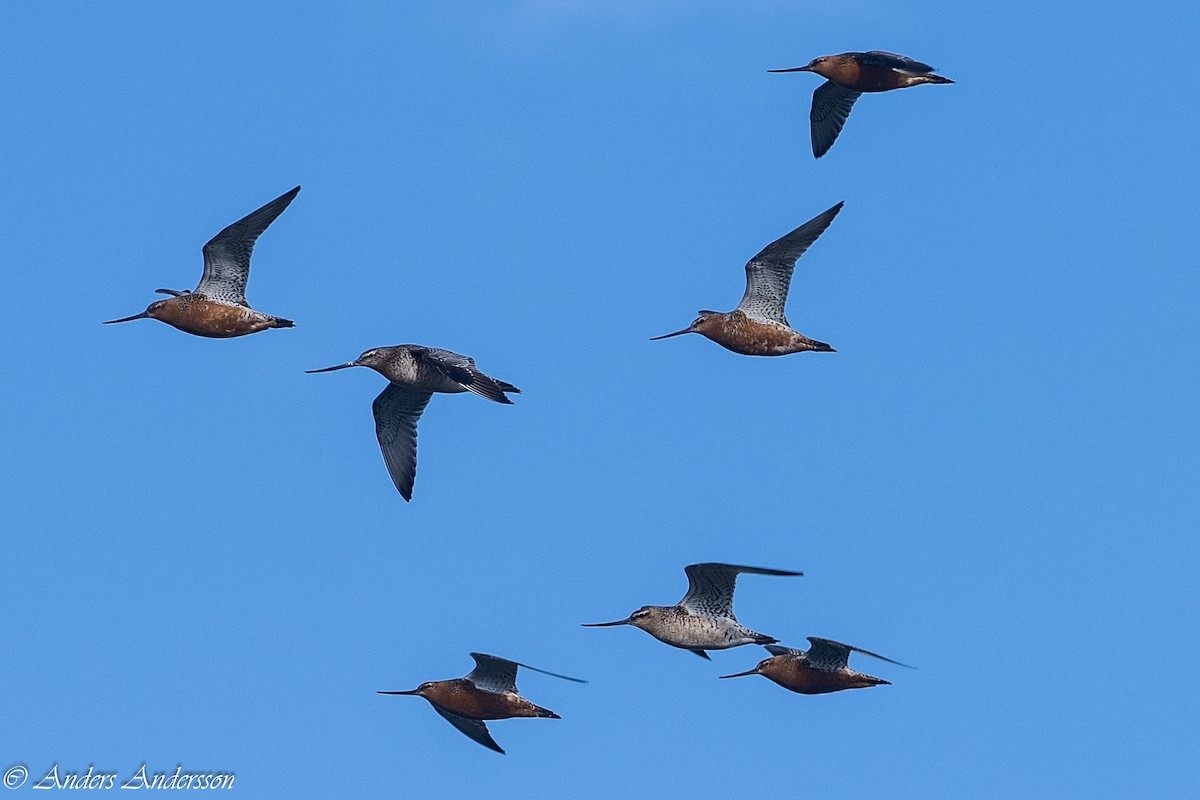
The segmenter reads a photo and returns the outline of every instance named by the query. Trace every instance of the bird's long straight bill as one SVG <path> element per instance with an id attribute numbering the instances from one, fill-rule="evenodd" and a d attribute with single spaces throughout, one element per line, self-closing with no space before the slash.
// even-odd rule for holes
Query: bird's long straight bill
<path id="1" fill-rule="evenodd" d="M 769 73 L 783 73 L 805 71 L 812 71 L 809 66 L 803 66 L 794 68 L 768 70 Z"/>
<path id="2" fill-rule="evenodd" d="M 419 691 L 415 690 L 409 690 L 405 691 L 376 691 L 380 694 L 391 695 L 417 695 Z"/>
<path id="3" fill-rule="evenodd" d="M 112 324 L 125 322 L 150 317 L 146 311 L 126 318 L 106 321 L 101 324 Z"/>
<path id="4" fill-rule="evenodd" d="M 621 620 L 603 623 L 585 623 L 580 625 L 586 627 L 600 627 L 615 626 L 629 624 L 629 618 Z"/>
<path id="5" fill-rule="evenodd" d="M 346 363 L 325 368 L 306 371 L 306 374 L 320 373 L 338 370 L 351 367 L 358 366 L 358 362 L 356 361 Z"/>
<path id="6" fill-rule="evenodd" d="M 675 332 L 655 337 L 651 337 L 651 341 L 661 340 L 667 338 L 694 332 L 691 328 L 688 328 Z"/>
<path id="7" fill-rule="evenodd" d="M 728 678 L 747 676 L 759 674 L 757 668 L 744 672 L 729 675 L 719 676 L 721 679 Z"/>

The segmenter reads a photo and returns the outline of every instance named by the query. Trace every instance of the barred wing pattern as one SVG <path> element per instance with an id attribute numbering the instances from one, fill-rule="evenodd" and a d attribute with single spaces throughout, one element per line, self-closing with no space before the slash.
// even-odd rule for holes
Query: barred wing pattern
<path id="1" fill-rule="evenodd" d="M 477 666 L 464 677 L 483 690 L 497 693 L 516 692 L 516 676 L 518 664 L 509 660 L 485 654 L 471 652 L 470 656 L 475 660 Z"/>
<path id="2" fill-rule="evenodd" d="M 806 637 L 811 645 L 807 655 L 808 660 L 823 669 L 834 669 L 847 666 L 850 653 L 857 652 L 890 663 L 911 668 L 911 666 L 858 647 L 827 639 L 812 636 Z"/>
<path id="3" fill-rule="evenodd" d="M 284 211 L 300 190 L 298 186 L 224 229 L 209 241 L 203 248 L 204 262 L 204 271 L 196 291 L 213 300 L 233 305 L 249 306 L 244 295 L 249 273 L 251 255 L 256 240 L 277 217 Z"/>
<path id="4" fill-rule="evenodd" d="M 813 155 L 819 159 L 830 149 L 842 130 L 855 103 L 862 93 L 845 87 L 828 80 L 814 91 L 810 116 L 810 127 Z"/>
<path id="5" fill-rule="evenodd" d="M 806 637 L 811 645 L 808 651 L 776 645 L 766 645 L 765 647 L 772 655 L 796 655 L 805 657 L 805 660 L 815 668 L 827 671 L 834 671 L 848 667 L 850 652 L 858 652 L 896 665 L 912 668 L 911 666 L 858 647 L 819 637 Z"/>
<path id="6" fill-rule="evenodd" d="M 431 397 L 432 392 L 415 390 L 390 382 L 387 387 L 374 401 L 372 407 L 376 425 L 377 438 L 389 473 L 398 491 L 406 501 L 411 501 L 416 469 L 417 423 Z"/>
<path id="7" fill-rule="evenodd" d="M 778 322 L 790 326 L 786 319 L 784 310 L 795 265 L 799 258 L 827 228 L 842 208 L 843 202 L 839 203 L 767 246 L 746 264 L 747 285 L 745 293 L 737 308 L 750 318 L 761 321 Z"/>
<path id="8" fill-rule="evenodd" d="M 737 576 L 741 573 L 783 576 L 795 576 L 803 573 L 762 568 L 715 563 L 704 563 L 685 566 L 685 572 L 689 581 L 689 589 L 679 604 L 691 613 L 703 616 L 725 617 L 736 620 L 733 611 L 733 597 Z"/>
<path id="9" fill-rule="evenodd" d="M 578 683 L 587 683 L 584 680 L 551 672 L 517 662 L 485 654 L 471 652 L 471 657 L 476 661 L 477 667 L 465 677 L 482 690 L 497 692 L 517 692 L 516 683 L 516 675 L 518 667 L 554 677 Z"/>

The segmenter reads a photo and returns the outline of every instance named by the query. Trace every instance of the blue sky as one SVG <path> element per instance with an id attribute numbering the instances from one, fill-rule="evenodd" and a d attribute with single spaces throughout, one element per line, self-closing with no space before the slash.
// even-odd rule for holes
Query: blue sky
<path id="1" fill-rule="evenodd" d="M 6 370 L 1 460 L 4 541 L 1 768 L 76 770 L 235 771 L 233 797 L 696 796 L 836 786 L 844 797 L 1189 796 L 1195 786 L 1198 422 L 1195 104 L 1186 95 L 1198 11 L 1182 1 L 1145 8 L 1017 2 L 1001 10 L 950 3 L 643 3 L 569 2 L 302 5 L 9 3 L 1 12 L 0 229 L 9 288 L 0 299 Z M 895 685 L 818 697 L 795 696 L 763 679 L 716 680 L 758 662 L 761 648 L 729 649 L 707 663 L 631 629 L 579 628 L 682 596 L 686 563 L 722 561 L 805 571 L 805 578 L 743 578 L 736 603 L 743 623 L 800 647 L 808 634 L 851 642 L 920 668 L 851 661 Z M 402 341 L 454 349 L 525 391 L 507 408 L 470 395 L 435 396 L 423 418 L 415 501 L 405 505 L 390 484 L 375 442 L 370 407 L 384 380 L 368 370 L 303 374 Z M 99 324 L 143 310 L 158 287 L 193 288 L 209 236 L 298 183 L 304 191 L 258 242 L 247 296 L 257 308 L 298 325 L 225 342 L 190 337 L 159 323 Z M 846 208 L 799 264 L 787 313 L 797 329 L 839 351 L 763 360 L 736 356 L 696 336 L 648 342 L 742 296 L 744 262 L 765 244 L 842 199 Z M 417 699 L 374 694 L 467 673 L 472 649 L 589 679 L 586 687 L 522 673 L 522 693 L 564 718 L 491 723 L 505 757 L 472 744 Z M 925 60 L 958 83 L 863 97 L 829 155 L 811 158 L 806 115 L 816 76 L 766 74 L 828 53 L 879 48 Z"/>

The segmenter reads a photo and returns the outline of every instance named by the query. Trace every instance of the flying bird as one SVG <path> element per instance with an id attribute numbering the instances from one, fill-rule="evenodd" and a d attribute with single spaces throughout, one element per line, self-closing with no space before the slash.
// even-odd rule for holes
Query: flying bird
<path id="1" fill-rule="evenodd" d="M 641 629 L 668 645 L 691 651 L 704 658 L 710 658 L 705 651 L 730 648 L 748 644 L 767 644 L 777 642 L 775 638 L 755 632 L 739 623 L 734 615 L 732 606 L 736 580 L 739 574 L 786 576 L 802 576 L 799 572 L 715 563 L 701 563 L 684 567 L 689 583 L 688 591 L 679 603 L 673 606 L 643 606 L 628 617 L 614 622 L 583 624 L 587 627 L 630 625 Z"/>
<path id="2" fill-rule="evenodd" d="M 767 246 L 746 264 L 746 290 L 737 308 L 727 313 L 708 310 L 698 311 L 699 317 L 686 329 L 652 338 L 658 340 L 690 333 L 698 333 L 728 349 L 744 355 L 777 356 L 806 351 L 835 352 L 830 345 L 807 337 L 792 328 L 784 312 L 794 268 L 798 259 L 822 235 L 844 204 L 840 202 Z"/>
<path id="3" fill-rule="evenodd" d="M 719 677 L 728 678 L 760 674 L 791 691 L 803 694 L 820 694 L 879 685 L 891 685 L 888 681 L 858 672 L 847 667 L 851 651 L 862 653 L 887 662 L 911 668 L 905 664 L 857 647 L 818 637 L 807 637 L 812 646 L 807 651 L 772 645 L 765 646 L 773 657 L 761 661 L 753 670 Z"/>
<path id="4" fill-rule="evenodd" d="M 370 367 L 391 381 L 372 405 L 379 444 L 390 475 L 397 489 L 406 502 L 411 500 L 416 470 L 417 423 L 433 393 L 454 393 L 471 392 L 498 403 L 512 404 L 505 393 L 520 393 L 517 387 L 484 374 L 477 369 L 474 359 L 446 350 L 411 344 L 369 349 L 353 361 L 321 369 L 306 371 L 311 374 L 359 366 Z"/>
<path id="5" fill-rule="evenodd" d="M 157 293 L 171 295 L 170 299 L 153 302 L 143 313 L 103 323 L 110 324 L 146 318 L 157 319 L 187 333 L 212 338 L 230 338 L 258 332 L 268 328 L 289 328 L 295 326 L 292 321 L 256 311 L 250 307 L 244 295 L 249 274 L 251 254 L 256 240 L 293 200 L 300 190 L 298 186 L 225 228 L 203 247 L 204 268 L 201 280 L 195 290 L 156 289 Z"/>
<path id="6" fill-rule="evenodd" d="M 810 115 L 811 140 L 814 157 L 819 158 L 829 150 L 840 133 L 857 99 L 865 92 L 880 92 L 909 87 L 924 83 L 939 84 L 951 84 L 955 81 L 933 74 L 933 67 L 907 57 L 883 51 L 867 51 L 817 57 L 806 66 L 787 69 L 768 70 L 773 73 L 798 72 L 812 72 L 829 79 L 815 90 Z"/>
<path id="7" fill-rule="evenodd" d="M 389 695 L 413 695 L 425 698 L 436 711 L 460 731 L 478 743 L 501 754 L 505 752 L 493 739 L 484 721 L 517 717 L 538 717 L 560 719 L 556 713 L 536 705 L 518 694 L 515 681 L 518 667 L 578 683 L 587 683 L 583 680 L 542 670 L 495 656 L 477 653 L 470 653 L 477 666 L 463 678 L 424 682 L 415 689 L 406 691 L 381 691 L 377 693 Z"/>

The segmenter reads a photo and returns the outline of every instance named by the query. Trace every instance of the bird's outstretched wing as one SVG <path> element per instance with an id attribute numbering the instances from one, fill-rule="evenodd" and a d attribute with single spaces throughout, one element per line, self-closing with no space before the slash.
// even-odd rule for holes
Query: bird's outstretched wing
<path id="1" fill-rule="evenodd" d="M 484 721 L 461 716 L 445 710 L 433 704 L 435 710 L 461 732 L 480 744 L 494 751 L 504 754 L 505 752 L 495 741 L 491 735 Z"/>
<path id="2" fill-rule="evenodd" d="M 808 640 L 812 645 L 806 654 L 807 660 L 822 669 L 835 669 L 847 667 L 850 653 L 857 652 L 891 663 L 911 668 L 910 666 L 864 649 L 827 639 L 809 636 Z"/>
<path id="3" fill-rule="evenodd" d="M 416 469 L 417 423 L 433 393 L 410 389 L 391 382 L 383 392 L 375 398 L 372 408 L 376 424 L 377 438 L 389 473 L 398 491 L 406 501 L 411 501 Z"/>
<path id="4" fill-rule="evenodd" d="M 703 563 L 686 566 L 685 571 L 689 581 L 689 589 L 679 604 L 692 613 L 707 616 L 725 617 L 735 619 L 733 612 L 733 597 L 737 576 L 741 573 L 783 576 L 795 576 L 803 573 L 772 569 L 716 563 Z"/>
<path id="5" fill-rule="evenodd" d="M 519 664 L 509 660 L 485 654 L 471 652 L 471 657 L 476 661 L 476 667 L 464 677 L 481 690 L 499 693 L 516 692 L 516 675 Z"/>
<path id="6" fill-rule="evenodd" d="M 517 662 L 486 654 L 471 652 L 471 656 L 476 662 L 477 667 L 465 677 L 482 690 L 496 692 L 517 692 L 516 683 L 516 675 L 518 667 L 578 683 L 587 683 L 584 680 L 551 672 Z"/>
<path id="7" fill-rule="evenodd" d="M 826 229 L 844 204 L 840 202 L 767 246 L 746 264 L 747 287 L 738 309 L 754 320 L 779 322 L 788 326 L 784 310 L 794 269 L 798 259 Z"/>
<path id="8" fill-rule="evenodd" d="M 861 96 L 860 92 L 845 87 L 828 80 L 814 91 L 810 116 L 810 127 L 813 153 L 816 158 L 822 157 L 831 147 L 839 135 L 857 99 Z"/>
<path id="9" fill-rule="evenodd" d="M 248 306 L 245 297 L 245 289 L 249 274 L 251 254 L 256 240 L 293 200 L 300 190 L 298 186 L 225 228 L 203 247 L 204 271 L 196 291 L 213 300 L 230 304 Z"/>

